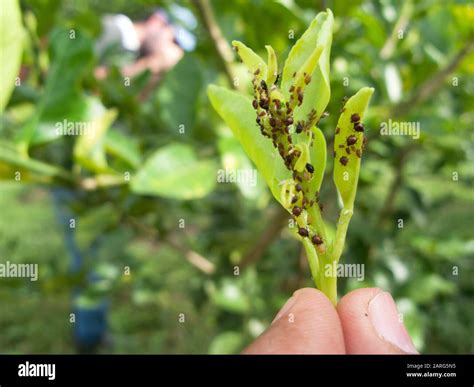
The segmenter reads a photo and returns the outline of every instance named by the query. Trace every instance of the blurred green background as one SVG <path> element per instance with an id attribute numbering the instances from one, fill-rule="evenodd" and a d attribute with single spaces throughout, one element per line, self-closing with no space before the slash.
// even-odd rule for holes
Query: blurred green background
<path id="1" fill-rule="evenodd" d="M 217 168 L 251 168 L 251 164 L 232 134 L 211 108 L 205 90 L 210 82 L 229 86 L 229 78 L 245 90 L 248 77 L 241 63 L 229 57 L 228 46 L 218 48 L 219 28 L 225 43 L 237 38 L 263 55 L 265 43 L 274 46 L 280 63 L 317 12 L 332 8 L 335 18 L 331 72 L 332 97 L 328 109 L 330 116 L 320 123 L 330 146 L 342 99 L 366 85 L 376 88 L 367 119 L 369 144 L 363 160 L 354 216 L 349 231 L 343 262 L 365 264 L 365 280 L 339 279 L 339 295 L 359 287 L 377 286 L 391 292 L 419 351 L 430 353 L 468 353 L 474 350 L 474 226 L 474 142 L 474 8 L 469 1 L 295 1 L 241 0 L 231 1 L 21 0 L 21 26 L 11 12 L 16 2 L 2 1 L 2 21 L 12 35 L 2 40 L 2 83 L 21 74 L 0 118 L 0 262 L 39 263 L 39 280 L 0 279 L 0 353 L 74 353 L 78 351 L 112 353 L 237 353 L 261 333 L 294 289 L 313 285 L 301 246 L 287 230 L 287 218 L 260 179 L 254 188 L 239 184 L 216 184 Z M 139 54 L 121 51 L 118 47 L 100 48 L 104 15 L 125 14 L 135 22 L 161 28 Z M 421 138 L 380 136 L 379 125 L 390 120 L 420 123 Z M 330 159 L 321 197 L 326 219 L 336 221 L 338 209 Z M 54 131 L 56 122 L 94 122 L 95 137 L 59 136 Z M 158 8 L 167 20 L 165 27 L 149 18 Z"/>

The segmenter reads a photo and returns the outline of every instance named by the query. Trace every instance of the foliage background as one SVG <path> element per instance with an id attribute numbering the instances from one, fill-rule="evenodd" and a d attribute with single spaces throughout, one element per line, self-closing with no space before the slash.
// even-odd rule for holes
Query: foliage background
<path id="1" fill-rule="evenodd" d="M 95 350 L 116 353 L 234 353 L 240 351 L 269 324 L 277 310 L 296 288 L 312 285 L 302 249 L 285 228 L 287 220 L 260 181 L 255 188 L 232 184 L 215 184 L 217 167 L 249 167 L 249 160 L 209 105 L 205 92 L 209 83 L 227 84 L 225 65 L 200 15 L 199 2 L 175 1 L 21 0 L 24 41 L 21 86 L 16 87 L 1 118 L 0 145 L 0 257 L 2 261 L 40 263 L 40 280 L 2 279 L 0 285 L 0 351 L 6 353 L 76 353 L 70 314 L 78 307 L 92 309 L 107 299 L 107 339 Z M 348 234 L 344 263 L 365 263 L 365 280 L 341 279 L 339 286 L 340 295 L 358 287 L 378 286 L 392 292 L 418 349 L 432 353 L 464 353 L 473 351 L 474 305 L 473 231 L 474 7 L 461 1 L 325 1 L 215 0 L 210 3 L 226 41 L 239 39 L 262 54 L 265 44 L 273 45 L 281 62 L 294 41 L 288 37 L 291 29 L 297 39 L 317 12 L 330 6 L 336 17 L 331 64 L 332 98 L 322 128 L 330 140 L 343 98 L 366 85 L 376 89 L 368 114 L 369 150 L 364 155 L 355 212 Z M 167 10 L 176 24 L 185 22 L 176 18 L 176 4 L 191 12 L 196 22 L 186 25 L 197 38 L 197 45 L 149 91 L 150 73 L 140 74 L 125 88 L 119 68 L 121 57 L 106 58 L 112 69 L 106 80 L 97 80 L 92 73 L 99 60 L 92 47 L 100 32 L 100 16 L 109 13 L 123 13 L 135 19 L 146 18 L 157 6 Z M 105 134 L 92 145 L 69 138 L 51 138 L 51 124 L 65 119 L 82 121 L 99 119 Z M 389 119 L 420 122 L 422 138 L 380 136 L 378 126 Z M 327 219 L 336 220 L 337 204 L 330 163 L 321 195 Z M 189 163 L 176 180 L 148 159 L 160 148 L 171 165 L 188 156 Z M 77 222 L 72 236 L 60 215 L 64 205 Z M 125 171 L 143 176 L 140 187 L 124 183 L 122 177 Z M 243 82 L 248 78 L 237 60 L 227 67 Z M 79 255 L 84 262 L 78 272 L 71 272 L 71 260 Z M 71 28 L 78 34 L 73 45 L 63 38 Z M 14 181 L 14 171 L 22 171 L 22 182 Z M 400 26 L 405 31 L 402 40 L 396 36 Z M 78 285 L 82 295 L 72 297 Z M 398 228 L 398 219 L 403 219 L 404 227 Z M 126 265 L 132 275 L 123 275 Z M 185 323 L 178 322 L 184 312 Z"/>

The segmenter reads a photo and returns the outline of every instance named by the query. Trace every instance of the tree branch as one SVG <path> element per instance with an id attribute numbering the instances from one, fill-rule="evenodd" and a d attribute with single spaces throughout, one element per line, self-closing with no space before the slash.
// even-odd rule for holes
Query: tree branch
<path id="1" fill-rule="evenodd" d="M 287 224 L 289 218 L 287 212 L 279 208 L 278 208 L 269 221 L 268 226 L 251 248 L 247 252 L 242 259 L 240 267 L 244 267 L 254 263 L 258 261 L 271 243 L 273 242 L 273 240 L 279 236 L 284 225 Z"/>
<path id="2" fill-rule="evenodd" d="M 468 55 L 474 50 L 474 36 L 452 59 L 448 64 L 448 65 L 441 69 L 420 85 L 409 99 L 396 105 L 392 110 L 393 115 L 397 116 L 406 114 L 419 104 L 423 102 L 433 95 L 442 85 L 445 78 L 455 70 L 466 57 Z"/>
<path id="3" fill-rule="evenodd" d="M 208 275 L 213 274 L 215 270 L 215 265 L 200 254 L 193 250 L 188 248 L 182 244 L 171 238 L 162 241 L 181 253 L 187 260 L 189 262 L 198 269 Z M 133 217 L 127 216 L 128 222 L 137 229 L 142 231 L 149 238 L 155 243 L 159 238 L 158 233 L 155 229 L 148 227 L 137 220 Z"/>
<path id="4" fill-rule="evenodd" d="M 209 0 L 194 0 L 194 3 L 203 22 L 205 27 L 209 34 L 224 70 L 230 84 L 235 89 L 234 80 L 234 76 L 231 65 L 234 56 L 232 49 L 225 39 L 219 26 L 216 20 Z"/>

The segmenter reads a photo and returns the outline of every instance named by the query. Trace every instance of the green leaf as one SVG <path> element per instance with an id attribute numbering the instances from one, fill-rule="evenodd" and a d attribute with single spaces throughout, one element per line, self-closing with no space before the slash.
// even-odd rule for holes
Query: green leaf
<path id="1" fill-rule="evenodd" d="M 15 176 L 15 172 L 20 172 L 21 176 L 21 181 L 27 181 L 31 180 L 39 182 L 51 182 L 53 178 L 59 177 L 65 179 L 70 179 L 68 173 L 64 170 L 58 167 L 33 159 L 26 157 L 19 152 L 15 145 L 4 142 L 0 142 L 0 179 L 9 180 L 13 180 Z"/>
<path id="2" fill-rule="evenodd" d="M 209 350 L 209 354 L 232 354 L 237 353 L 242 349 L 244 344 L 242 332 L 227 331 L 219 334 L 213 339 L 210 345 Z"/>
<path id="3" fill-rule="evenodd" d="M 252 50 L 239 41 L 233 41 L 232 44 L 235 48 L 238 54 L 244 63 L 248 68 L 252 74 L 256 74 L 256 79 L 267 79 L 267 66 L 263 59 Z"/>
<path id="4" fill-rule="evenodd" d="M 171 71 L 167 73 L 164 79 L 157 90 L 155 101 L 160 118 L 170 131 L 177 133 L 180 125 L 184 125 L 184 129 L 188 131 L 193 128 L 195 120 L 197 101 L 202 85 L 202 72 L 200 67 L 200 63 L 192 54 L 186 54 L 180 61 Z"/>
<path id="5" fill-rule="evenodd" d="M 107 131 L 104 144 L 107 153 L 119 158 L 127 163 L 131 166 L 135 168 L 139 166 L 141 159 L 139 148 L 137 143 L 134 138 L 127 136 L 115 128 L 111 128 L 111 129 Z"/>
<path id="6" fill-rule="evenodd" d="M 266 45 L 265 48 L 267 49 L 268 57 L 268 61 L 266 84 L 270 85 L 274 84 L 278 74 L 278 67 L 276 55 L 274 50 L 271 45 Z"/>
<path id="7" fill-rule="evenodd" d="M 156 151 L 145 163 L 142 167 L 132 179 L 131 184 L 132 191 L 138 194 L 153 195 L 182 200 L 202 198 L 212 191 L 216 183 L 216 166 L 213 161 L 203 160 L 199 160 L 190 146 L 182 144 L 173 143 L 163 147 Z"/>
<path id="8" fill-rule="evenodd" d="M 15 86 L 15 79 L 18 75 L 21 63 L 21 57 L 23 49 L 23 29 L 21 19 L 21 11 L 17 0 L 4 0 L 0 8 L 0 59 L 2 82 L 2 86 L 0 89 L 0 113 L 2 113 L 6 105 Z"/>
<path id="9" fill-rule="evenodd" d="M 210 294 L 210 298 L 213 303 L 220 308 L 229 312 L 240 314 L 244 314 L 249 311 L 251 304 L 249 297 L 239 284 L 229 279 L 224 279 L 219 287 L 210 286 L 208 290 Z"/>
<path id="10" fill-rule="evenodd" d="M 291 178 L 291 174 L 285 166 L 281 158 L 276 150 L 268 139 L 262 136 L 255 121 L 256 116 L 252 106 L 251 99 L 239 93 L 211 84 L 208 88 L 208 94 L 211 102 L 214 108 L 230 128 L 243 147 L 247 154 L 263 176 L 273 195 L 277 201 L 281 203 L 281 189 L 279 183 L 287 179 Z"/>
<path id="11" fill-rule="evenodd" d="M 91 66 L 93 55 L 92 40 L 76 30 L 75 39 L 70 39 L 70 30 L 62 29 L 56 29 L 50 35 L 50 54 L 52 63 L 48 73 L 47 81 L 36 112 L 19 133 L 17 140 L 25 149 L 31 144 L 41 144 L 61 137 L 56 128 L 56 124 L 65 120 L 71 122 L 83 121 L 88 108 L 87 98 L 81 93 L 80 83 Z"/>
<path id="12" fill-rule="evenodd" d="M 333 19 L 332 13 L 328 8 L 327 12 L 319 13 L 308 28 L 292 48 L 285 63 L 282 76 L 281 89 L 288 101 L 290 94 L 289 89 L 294 84 L 293 75 L 302 69 L 311 57 L 315 57 L 317 51 L 323 49 L 318 59 L 318 65 L 311 74 L 311 81 L 304 87 L 304 99 L 302 105 L 295 108 L 294 117 L 295 121 L 306 120 L 309 113 L 315 108 L 316 112 L 312 124 L 316 123 L 324 111 L 329 101 L 330 97 L 329 62 L 332 39 Z"/>
<path id="13" fill-rule="evenodd" d="M 100 111 L 89 123 L 88 121 L 90 131 L 81 135 L 77 138 L 74 147 L 74 158 L 80 165 L 92 171 L 99 172 L 108 172 L 109 170 L 106 158 L 104 144 L 105 138 L 107 131 L 116 118 L 118 113 L 116 109 L 105 110 L 100 103 L 91 102 L 91 104 L 98 105 L 100 110 Z"/>
<path id="14" fill-rule="evenodd" d="M 326 141 L 324 135 L 320 129 L 314 126 L 312 129 L 313 135 L 314 133 L 313 145 L 309 147 L 310 158 L 310 162 L 314 168 L 313 178 L 309 187 L 310 191 L 309 196 L 314 198 L 314 194 L 319 191 L 323 180 L 326 165 L 327 155 L 327 150 Z"/>
<path id="15" fill-rule="evenodd" d="M 369 101 L 375 89 L 366 87 L 360 90 L 346 102 L 343 113 L 340 116 L 337 126 L 334 144 L 335 157 L 334 168 L 334 181 L 344 204 L 344 208 L 352 211 L 357 187 L 360 168 L 361 157 L 357 156 L 358 151 L 360 156 L 362 155 L 363 134 L 354 130 L 354 123 L 350 122 L 352 114 L 359 114 L 361 122 L 363 120 Z M 347 145 L 347 140 L 349 136 L 355 136 L 356 142 L 352 147 Z M 342 158 L 348 162 L 343 166 Z M 350 154 L 345 150 L 349 148 Z"/>
<path id="16" fill-rule="evenodd" d="M 224 171 L 231 173 L 236 173 L 240 172 L 245 173 L 246 180 L 236 179 L 235 183 L 244 197 L 252 199 L 257 199 L 265 188 L 263 181 L 260 185 L 258 179 L 256 172 L 252 163 L 244 151 L 238 140 L 230 134 L 230 135 L 221 137 L 218 142 L 218 146 Z M 257 181 L 251 180 L 255 176 Z"/>

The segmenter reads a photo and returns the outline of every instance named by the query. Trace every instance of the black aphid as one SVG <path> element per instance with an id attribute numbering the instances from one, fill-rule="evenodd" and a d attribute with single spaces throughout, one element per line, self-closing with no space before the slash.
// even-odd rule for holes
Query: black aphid
<path id="1" fill-rule="evenodd" d="M 293 215 L 297 217 L 302 213 L 302 209 L 300 207 L 296 206 L 292 209 L 292 211 Z"/>
<path id="2" fill-rule="evenodd" d="M 269 103 L 268 99 L 264 98 L 262 98 L 259 103 L 259 106 L 263 109 L 268 110 L 269 104 Z"/>
<path id="3" fill-rule="evenodd" d="M 315 245 L 319 245 L 323 243 L 323 241 L 318 235 L 314 235 L 311 239 L 312 243 Z"/>
<path id="4" fill-rule="evenodd" d="M 339 160 L 342 165 L 345 166 L 346 166 L 348 162 L 348 158 L 344 156 L 342 156 Z"/>
<path id="5" fill-rule="evenodd" d="M 303 191 L 302 190 L 302 186 L 300 184 L 296 184 L 295 188 L 297 192 Z"/>
<path id="6" fill-rule="evenodd" d="M 309 235 L 309 233 L 307 229 L 303 228 L 299 228 L 298 233 L 300 236 L 304 237 L 308 237 Z"/>
<path id="7" fill-rule="evenodd" d="M 302 104 L 303 100 L 303 93 L 300 91 L 298 94 L 298 106 L 300 106 Z"/>
<path id="8" fill-rule="evenodd" d="M 305 167 L 306 167 L 306 170 L 310 173 L 314 173 L 314 168 L 312 164 L 308 163 L 307 163 Z"/>
<path id="9" fill-rule="evenodd" d="M 257 109 L 258 107 L 258 102 L 255 98 L 252 102 L 252 105 L 254 109 Z"/>
<path id="10" fill-rule="evenodd" d="M 298 122 L 296 126 L 296 133 L 301 133 L 303 129 L 303 126 L 301 122 Z"/>
<path id="11" fill-rule="evenodd" d="M 291 125 L 293 122 L 293 118 L 291 117 L 289 117 L 285 119 L 284 123 L 287 125 Z"/>
<path id="12" fill-rule="evenodd" d="M 358 132 L 362 132 L 364 131 L 364 127 L 362 123 L 357 123 L 354 127 L 354 129 Z"/>
<path id="13" fill-rule="evenodd" d="M 355 113 L 351 115 L 351 122 L 354 123 L 355 123 L 360 121 L 360 117 L 359 114 Z"/>
<path id="14" fill-rule="evenodd" d="M 348 137 L 346 141 L 348 146 L 353 145 L 357 142 L 357 140 L 356 136 L 352 135 Z"/>

